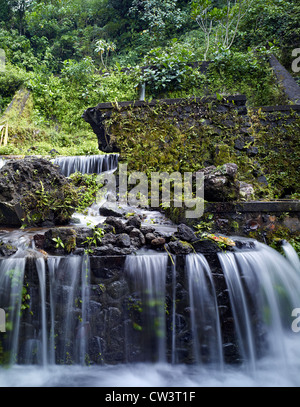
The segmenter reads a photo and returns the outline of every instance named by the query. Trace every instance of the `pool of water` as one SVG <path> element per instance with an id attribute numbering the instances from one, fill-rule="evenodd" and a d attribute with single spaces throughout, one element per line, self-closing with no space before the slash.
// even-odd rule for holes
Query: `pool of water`
<path id="1" fill-rule="evenodd" d="M 226 366 L 222 372 L 212 366 L 207 367 L 192 365 L 160 363 L 152 364 L 145 363 L 98 366 L 60 365 L 39 366 L 29 365 L 17 365 L 7 368 L 0 368 L 0 387 L 111 387 L 118 388 L 122 387 L 133 388 L 150 387 L 148 388 L 165 387 L 172 388 L 191 387 L 195 388 L 200 387 L 300 387 L 300 333 L 295 333 L 288 337 L 285 343 L 288 358 L 285 363 L 273 357 L 265 357 L 258 362 L 254 371 L 250 371 L 242 366 Z"/>

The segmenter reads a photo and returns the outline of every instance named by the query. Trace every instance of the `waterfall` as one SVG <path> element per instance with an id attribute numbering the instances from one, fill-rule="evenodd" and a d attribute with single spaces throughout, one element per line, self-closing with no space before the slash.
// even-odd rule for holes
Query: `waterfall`
<path id="1" fill-rule="evenodd" d="M 177 328 L 176 319 L 176 281 L 177 283 L 176 274 L 176 256 L 172 256 L 172 323 L 171 328 L 172 332 L 171 351 L 171 356 L 172 354 L 171 360 L 172 364 L 176 363 L 176 333 L 176 326 Z"/>
<path id="2" fill-rule="evenodd" d="M 41 257 L 33 256 L 33 248 L 28 251 L 30 257 L 24 255 L 24 249 L 17 252 L 18 257 L 2 258 L 0 262 L 0 309 L 6 312 L 6 332 L 0 333 L 0 361 L 8 351 L 11 368 L 20 377 L 24 365 L 24 378 L 34 377 L 47 383 L 48 376 L 56 386 L 69 380 L 70 384 L 84 383 L 91 385 L 109 382 L 109 371 L 112 375 L 110 384 L 123 383 L 121 370 L 128 373 L 129 386 L 133 381 L 144 384 L 149 380 L 162 385 L 186 385 L 253 384 L 265 385 L 288 384 L 300 385 L 300 354 L 298 343 L 300 312 L 300 272 L 293 246 L 285 245 L 284 255 L 261 243 L 254 242 L 253 249 L 234 249 L 207 255 L 193 253 L 183 256 L 170 256 L 165 252 L 139 251 L 134 255 L 98 257 L 70 255 Z M 0 366 L 0 385 L 6 380 L 14 382 L 14 376 Z M 156 379 L 150 375 L 151 370 L 155 372 Z"/>
<path id="3" fill-rule="evenodd" d="M 234 321 L 243 360 L 252 371 L 256 371 L 256 365 L 262 349 L 264 354 L 268 354 L 276 360 L 280 369 L 287 367 L 290 361 L 287 351 L 286 341 L 294 334 L 291 328 L 292 321 L 291 314 L 293 309 L 299 307 L 300 289 L 300 280 L 299 267 L 294 267 L 293 263 L 273 249 L 263 244 L 256 242 L 256 250 L 250 251 L 218 254 L 227 283 L 234 315 Z"/>
<path id="4" fill-rule="evenodd" d="M 89 258 L 86 254 L 82 260 L 81 273 L 81 302 L 82 300 L 81 309 L 82 309 L 81 322 L 80 326 L 77 331 L 76 341 L 78 345 L 77 346 L 79 349 L 78 353 L 79 355 L 79 364 L 84 365 L 86 361 L 87 349 L 87 339 L 88 335 L 87 334 L 89 330 L 89 305 L 90 297 L 89 293 L 90 287 L 90 267 Z"/>
<path id="5" fill-rule="evenodd" d="M 20 317 L 23 310 L 23 299 L 25 295 L 26 289 L 23 285 L 24 280 L 25 258 L 12 258 L 8 259 L 0 259 L 0 308 L 5 310 L 7 314 L 6 323 L 7 346 L 10 350 L 10 363 L 12 364 L 18 361 L 19 343 Z"/>
<path id="6" fill-rule="evenodd" d="M 143 83 L 141 85 L 140 83 L 139 95 L 139 99 L 140 101 L 144 101 L 145 99 L 146 85 L 147 84 Z"/>
<path id="7" fill-rule="evenodd" d="M 79 172 L 83 174 L 93 174 L 91 173 L 99 174 L 103 172 L 115 170 L 118 164 L 118 154 L 107 154 L 105 155 L 77 156 L 58 157 L 54 159 L 53 163 L 59 166 L 61 173 L 67 177 L 71 175 L 72 173 Z"/>
<path id="8" fill-rule="evenodd" d="M 84 364 L 86 345 L 86 341 L 85 337 L 86 333 L 88 300 L 88 279 L 89 273 L 87 270 L 88 265 L 85 257 L 75 256 L 70 256 L 66 258 L 53 257 L 48 259 L 50 286 L 51 327 L 50 340 L 50 359 L 52 363 L 58 362 L 67 364 L 78 363 Z M 63 332 L 56 332 L 56 326 L 57 322 L 63 328 Z M 80 291 L 80 279 L 82 287 Z"/>
<path id="9" fill-rule="evenodd" d="M 241 358 L 248 363 L 251 370 L 255 370 L 255 362 L 256 358 L 255 353 L 254 335 L 252 329 L 252 325 L 250 321 L 249 308 L 246 298 L 246 294 L 243 286 L 242 277 L 239 273 L 238 266 L 235 257 L 232 253 L 224 253 L 219 257 L 227 284 L 229 293 L 232 310 L 240 348 L 241 350 Z"/>
<path id="10" fill-rule="evenodd" d="M 45 366 L 48 362 L 48 352 L 47 354 L 48 348 L 47 344 L 48 340 L 47 331 L 46 307 L 46 281 L 45 266 L 45 262 L 44 258 L 37 258 L 36 260 L 37 272 L 39 281 L 40 291 L 41 315 L 41 328 L 42 332 L 41 339 L 41 363 Z"/>
<path id="11" fill-rule="evenodd" d="M 294 269 L 300 271 L 300 260 L 298 255 L 294 249 L 291 245 L 291 244 L 285 241 L 284 240 L 282 247 L 283 250 L 287 259 L 291 264 Z"/>
<path id="12" fill-rule="evenodd" d="M 221 330 L 216 293 L 210 268 L 206 259 L 202 254 L 191 254 L 187 256 L 186 263 L 189 291 L 191 314 L 191 325 L 193 337 L 194 351 L 194 356 L 197 363 L 208 362 L 222 369 L 224 364 L 223 358 Z"/>
<path id="13" fill-rule="evenodd" d="M 127 256 L 125 264 L 125 271 L 133 285 L 133 290 L 136 292 L 140 302 L 139 305 L 141 312 L 139 324 L 135 323 L 135 329 L 140 330 L 142 337 L 142 342 L 144 346 L 143 352 L 146 360 L 159 361 L 166 361 L 166 323 L 165 296 L 166 274 L 168 259 L 167 254 L 157 255 L 149 255 Z"/>
<path id="14" fill-rule="evenodd" d="M 0 169 L 6 164 L 6 160 L 2 158 L 0 158 Z"/>

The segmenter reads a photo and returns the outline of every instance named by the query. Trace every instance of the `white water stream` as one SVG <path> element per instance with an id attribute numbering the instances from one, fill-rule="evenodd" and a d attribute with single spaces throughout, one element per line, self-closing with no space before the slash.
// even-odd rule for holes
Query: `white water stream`
<path id="1" fill-rule="evenodd" d="M 240 250 L 218 254 L 227 286 L 241 359 L 241 364 L 231 365 L 224 363 L 222 335 L 218 305 L 219 300 L 213 276 L 205 257 L 199 254 L 188 254 L 186 264 L 186 294 L 190 305 L 186 311 L 190 316 L 195 364 L 177 363 L 177 350 L 176 335 L 172 331 L 171 362 L 167 362 L 166 338 L 165 287 L 169 257 L 166 253 L 158 255 L 150 253 L 128 256 L 124 271 L 141 299 L 145 311 L 145 341 L 144 358 L 141 362 L 110 365 L 90 365 L 86 363 L 87 345 L 85 332 L 89 329 L 90 277 L 90 267 L 87 257 L 71 256 L 67 258 L 49 257 L 47 261 L 49 285 L 49 293 L 46 292 L 46 273 L 45 260 L 42 255 L 34 250 L 31 238 L 34 232 L 10 231 L 1 231 L 1 239 L 8 242 L 18 242 L 19 251 L 9 258 L 0 260 L 0 307 L 7 309 L 8 339 L 10 346 L 10 367 L 0 367 L 0 387 L 65 387 L 249 387 L 300 387 L 300 322 L 296 325 L 293 310 L 300 309 L 300 272 L 299 259 L 293 248 L 286 243 L 283 247 L 285 257 L 264 244 L 255 242 L 255 250 Z M 36 335 L 28 339 L 23 348 L 23 364 L 15 364 L 20 350 L 19 333 L 26 257 L 35 256 L 39 292 L 39 325 L 36 329 Z M 174 225 L 166 223 L 159 212 L 143 211 L 144 224 L 152 224 L 169 234 L 174 230 Z M 172 324 L 176 326 L 176 287 L 177 283 L 175 268 L 172 272 Z M 102 220 L 97 204 L 89 215 L 96 225 Z M 64 328 L 62 333 L 56 330 L 57 318 Z M 64 297 L 64 313 L 58 306 Z M 74 308 L 74 301 L 80 302 L 80 307 Z M 263 338 L 258 337 L 257 332 L 263 332 Z M 81 219 L 82 225 L 90 219 Z M 149 358 L 149 349 L 155 357 Z M 61 346 L 56 349 L 57 340 Z"/>

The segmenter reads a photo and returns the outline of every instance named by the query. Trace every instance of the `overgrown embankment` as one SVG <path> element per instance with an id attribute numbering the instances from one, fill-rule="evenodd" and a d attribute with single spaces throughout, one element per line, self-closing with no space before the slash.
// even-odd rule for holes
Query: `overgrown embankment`
<path id="1" fill-rule="evenodd" d="M 179 99 L 171 102 L 161 101 L 154 103 L 113 105 L 109 110 L 106 105 L 98 105 L 97 109 L 106 116 L 105 127 L 112 144 L 117 145 L 120 151 L 120 159 L 127 161 L 129 171 L 142 171 L 149 175 L 152 171 L 181 172 L 194 172 L 211 165 L 219 166 L 229 162 L 237 164 L 239 179 L 253 185 L 256 199 L 275 199 L 292 198 L 296 199 L 300 196 L 298 177 L 300 167 L 299 148 L 300 111 L 297 106 L 289 106 L 253 109 L 246 109 L 245 102 L 242 97 L 233 97 L 226 99 Z"/>

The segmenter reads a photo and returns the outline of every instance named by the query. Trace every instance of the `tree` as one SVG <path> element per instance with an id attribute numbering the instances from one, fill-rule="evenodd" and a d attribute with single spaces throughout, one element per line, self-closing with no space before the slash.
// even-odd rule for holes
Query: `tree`
<path id="1" fill-rule="evenodd" d="M 9 2 L 6 0 L 0 0 L 0 21 L 5 21 L 5 22 L 9 21 L 12 15 L 12 10 L 10 2 Z"/>
<path id="2" fill-rule="evenodd" d="M 204 54 L 204 59 L 205 61 L 212 42 L 218 52 L 221 49 L 229 49 L 232 45 L 237 34 L 239 25 L 241 21 L 245 16 L 251 5 L 254 0 L 224 0 L 222 7 L 215 7 L 212 0 L 192 0 L 192 17 L 198 24 L 205 36 L 206 47 Z"/>
<path id="3" fill-rule="evenodd" d="M 182 25 L 184 21 L 184 16 L 180 9 L 177 8 L 177 0 L 132 0 L 132 6 L 128 13 L 137 15 L 140 20 L 145 24 L 145 29 L 148 29 L 153 40 L 160 39 L 166 35 L 166 30 L 168 25 L 172 25 L 175 29 L 179 29 Z"/>
<path id="4" fill-rule="evenodd" d="M 13 11 L 16 16 L 20 35 L 24 35 L 24 24 L 25 14 L 27 10 L 30 6 L 32 2 L 32 0 L 8 0 L 11 5 Z"/>
<path id="5" fill-rule="evenodd" d="M 115 45 L 113 42 L 108 42 L 102 39 L 101 39 L 97 41 L 96 40 L 96 45 L 95 52 L 99 54 L 101 59 L 101 62 L 104 68 L 107 69 L 108 58 L 110 51 L 115 51 L 116 46 Z M 104 59 L 104 54 L 106 54 L 106 56 Z"/>

